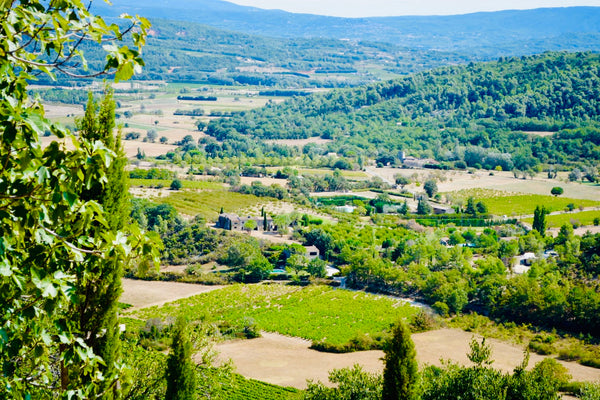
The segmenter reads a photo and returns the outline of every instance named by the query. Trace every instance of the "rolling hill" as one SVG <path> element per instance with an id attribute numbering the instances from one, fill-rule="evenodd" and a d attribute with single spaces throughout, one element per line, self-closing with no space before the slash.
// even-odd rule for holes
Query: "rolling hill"
<path id="1" fill-rule="evenodd" d="M 319 136 L 333 141 L 326 149 L 316 150 L 322 152 L 333 151 L 353 157 L 361 154 L 379 158 L 384 163 L 393 163 L 400 150 L 416 156 L 434 158 L 441 162 L 465 161 L 466 165 L 494 168 L 527 170 L 541 163 L 556 164 L 586 163 L 600 158 L 600 55 L 592 53 L 572 53 L 560 52 L 461 66 L 447 67 L 415 74 L 408 77 L 357 88 L 294 98 L 281 104 L 271 104 L 264 108 L 243 113 L 230 119 L 215 121 L 209 125 L 207 133 L 222 141 L 233 141 L 245 138 L 263 139 L 299 139 Z"/>
<path id="2" fill-rule="evenodd" d="M 242 6 L 219 0 L 186 0 L 175 2 L 167 0 L 149 0 L 142 3 L 135 0 L 116 0 L 111 8 L 102 3 L 93 5 L 104 15 L 117 15 L 122 12 L 135 13 L 148 17 L 200 23 L 227 30 L 273 37 L 298 38 L 312 38 L 316 37 L 392 43 L 399 46 L 422 49 L 432 49 L 464 53 L 480 58 L 494 58 L 499 56 L 532 54 L 550 50 L 600 50 L 600 7 L 545 8 L 530 10 L 487 12 L 449 16 L 414 16 L 359 18 L 343 18 L 291 13 L 277 10 L 266 10 Z"/>

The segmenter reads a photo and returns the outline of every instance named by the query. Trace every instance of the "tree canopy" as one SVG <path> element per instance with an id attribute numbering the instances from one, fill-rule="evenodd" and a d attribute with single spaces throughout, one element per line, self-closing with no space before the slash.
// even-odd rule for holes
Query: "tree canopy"
<path id="1" fill-rule="evenodd" d="M 116 372 L 103 376 L 102 359 L 85 340 L 87 334 L 68 315 L 69 305 L 77 303 L 78 276 L 87 278 L 94 268 L 127 263 L 139 254 L 156 255 L 144 236 L 133 225 L 125 232 L 111 228 L 99 199 L 84 194 L 97 183 L 106 184 L 108 170 L 114 162 L 115 152 L 99 138 L 76 138 L 63 128 L 45 119 L 42 104 L 28 97 L 27 84 L 41 75 L 52 77 L 59 72 L 74 77 L 114 74 L 116 80 L 127 79 L 143 65 L 140 53 L 149 24 L 144 18 L 123 17 L 129 25 L 123 29 L 117 24 L 108 24 L 77 0 L 50 1 L 31 0 L 3 2 L 0 7 L 0 125 L 0 279 L 0 360 L 2 367 L 0 378 L 0 396 L 10 398 L 90 398 L 97 388 L 116 385 L 122 365 L 115 359 Z M 105 62 L 82 72 L 82 67 L 88 66 L 80 48 L 83 43 L 101 46 L 106 54 Z M 74 144 L 72 151 L 55 141 L 43 149 L 39 137 L 47 131 Z M 129 30 L 134 46 L 118 46 L 118 41 Z"/>

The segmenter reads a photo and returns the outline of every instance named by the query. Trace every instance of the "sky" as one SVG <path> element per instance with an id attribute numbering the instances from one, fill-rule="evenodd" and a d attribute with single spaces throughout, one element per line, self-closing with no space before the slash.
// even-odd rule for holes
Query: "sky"
<path id="1" fill-rule="evenodd" d="M 462 14 L 483 11 L 494 11 L 512 9 L 529 9 L 545 7 L 592 6 L 600 6 L 600 0 L 226 0 L 233 3 L 267 9 L 279 9 L 292 12 L 348 17 L 392 16 L 409 15 L 443 15 Z"/>

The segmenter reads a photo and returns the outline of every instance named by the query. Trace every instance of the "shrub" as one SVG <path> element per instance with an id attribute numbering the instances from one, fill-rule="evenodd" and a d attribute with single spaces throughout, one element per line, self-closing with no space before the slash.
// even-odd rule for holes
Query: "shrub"
<path id="1" fill-rule="evenodd" d="M 170 189 L 173 190 L 179 190 L 183 187 L 182 183 L 179 179 L 175 179 L 171 182 Z"/>
<path id="2" fill-rule="evenodd" d="M 421 309 L 420 311 L 411 317 L 410 321 L 409 326 L 412 332 L 416 333 L 419 332 L 423 332 L 431 330 L 435 328 L 437 324 L 435 320 L 432 315 Z"/>
<path id="3" fill-rule="evenodd" d="M 543 355 L 548 355 L 552 354 L 556 352 L 556 350 L 552 344 L 539 342 L 540 341 L 533 340 L 529 342 L 528 348 L 532 351 L 538 354 Z"/>
<path id="4" fill-rule="evenodd" d="M 567 361 L 576 361 L 581 359 L 584 354 L 584 351 L 580 348 L 575 346 L 571 346 L 571 347 L 566 349 L 560 350 L 558 359 L 562 360 Z"/>
<path id="5" fill-rule="evenodd" d="M 433 309 L 439 314 L 443 317 L 447 317 L 449 314 L 449 307 L 445 302 L 437 301 L 432 306 Z"/>

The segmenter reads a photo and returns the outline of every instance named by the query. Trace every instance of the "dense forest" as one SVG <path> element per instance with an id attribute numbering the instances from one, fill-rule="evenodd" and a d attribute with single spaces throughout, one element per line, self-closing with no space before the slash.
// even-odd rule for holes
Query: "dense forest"
<path id="1" fill-rule="evenodd" d="M 598 128 L 600 69 L 599 56 L 594 53 L 546 53 L 538 56 L 501 59 L 496 62 L 471 64 L 464 66 L 445 67 L 430 71 L 417 73 L 405 78 L 347 90 L 340 90 L 291 99 L 282 104 L 270 104 L 262 109 L 245 112 L 226 120 L 213 121 L 205 132 L 232 148 L 237 147 L 232 143 L 253 139 L 297 139 L 317 136 L 333 140 L 326 150 L 353 157 L 360 155 L 383 159 L 386 163 L 395 162 L 399 150 L 415 156 L 434 158 L 441 162 L 459 162 L 478 167 L 526 170 L 540 164 L 569 164 L 600 159 L 600 133 Z M 553 133 L 551 137 L 532 134 L 539 131 Z"/>

